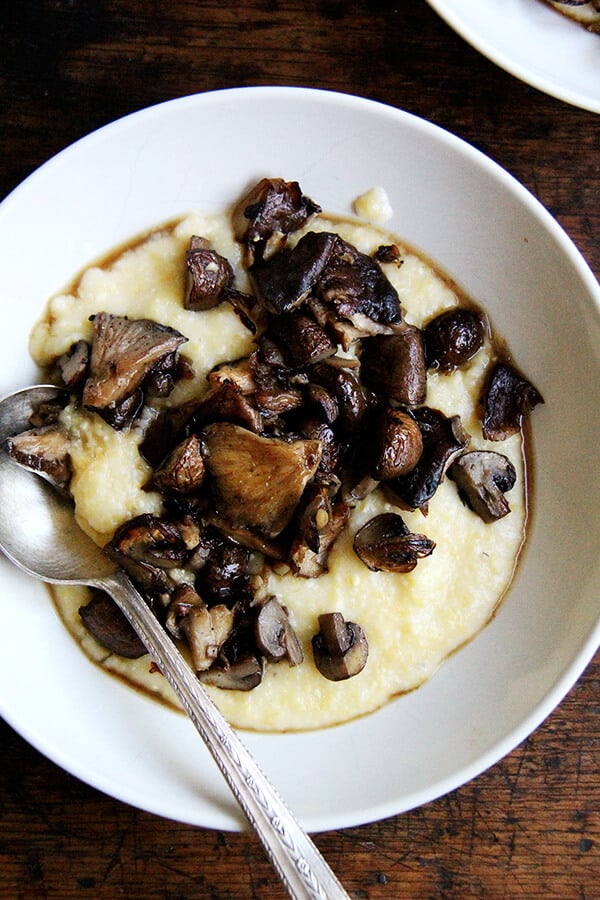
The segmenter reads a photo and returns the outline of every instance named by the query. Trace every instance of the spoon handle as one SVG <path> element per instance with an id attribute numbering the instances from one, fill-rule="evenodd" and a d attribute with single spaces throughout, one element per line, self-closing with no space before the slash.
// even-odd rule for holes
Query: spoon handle
<path id="1" fill-rule="evenodd" d="M 260 839 L 272 864 L 278 873 L 290 896 L 296 900 L 349 900 L 348 895 L 312 841 L 294 818 L 237 735 L 229 725 L 125 573 L 119 569 L 113 574 L 96 582 L 112 596 L 127 617 L 169 682 L 215 760 L 233 793 Z"/>

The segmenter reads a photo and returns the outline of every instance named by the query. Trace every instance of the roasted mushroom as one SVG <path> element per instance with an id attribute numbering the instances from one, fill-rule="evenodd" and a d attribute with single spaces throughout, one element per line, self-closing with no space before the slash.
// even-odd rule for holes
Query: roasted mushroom
<path id="1" fill-rule="evenodd" d="M 297 311 L 293 311 L 274 318 L 265 334 L 270 338 L 283 350 L 284 358 L 289 366 L 295 368 L 303 368 L 335 354 L 336 348 L 325 330 L 310 316 Z"/>
<path id="2" fill-rule="evenodd" d="M 485 329 L 482 317 L 474 311 L 459 307 L 442 313 L 430 321 L 424 329 L 424 336 L 427 366 L 444 371 L 449 371 L 462 366 L 474 357 L 483 344 L 485 336 Z"/>
<path id="3" fill-rule="evenodd" d="M 463 427 L 459 416 L 446 417 L 441 411 L 424 406 L 414 409 L 412 413 L 421 431 L 423 443 L 423 451 L 417 464 L 406 474 L 390 480 L 386 483 L 386 487 L 397 500 L 410 509 L 420 508 L 426 514 L 429 501 L 437 489 L 450 465 L 468 444 L 470 437 Z"/>
<path id="4" fill-rule="evenodd" d="M 161 593 L 169 590 L 170 586 L 165 570 L 182 567 L 186 562 L 189 552 L 180 532 L 174 524 L 146 512 L 125 522 L 116 530 L 114 536 L 104 549 L 105 553 L 122 567 L 143 589 L 152 593 Z"/>
<path id="5" fill-rule="evenodd" d="M 426 372 L 424 344 L 421 331 L 413 326 L 407 326 L 398 333 L 387 335 L 377 335 L 363 339 L 361 351 L 361 375 L 364 383 L 374 391 L 384 396 L 390 402 L 406 406 L 413 406 L 426 402 Z"/>
<path id="6" fill-rule="evenodd" d="M 204 481 L 205 469 L 199 440 L 197 435 L 193 434 L 178 445 L 155 471 L 151 481 L 151 487 L 161 492 L 171 492 L 187 494 L 197 491 Z"/>
<path id="7" fill-rule="evenodd" d="M 284 245 L 289 234 L 301 228 L 316 214 L 321 211 L 319 206 L 302 193 L 300 186 L 297 182 L 286 182 L 280 178 L 263 178 L 236 204 L 232 216 L 234 235 L 237 241 L 245 245 L 246 253 L 244 261 L 249 267 L 257 259 L 267 259 Z"/>
<path id="8" fill-rule="evenodd" d="M 395 513 L 383 513 L 368 521 L 356 534 L 353 543 L 354 551 L 370 570 L 377 571 L 408 573 L 415 568 L 419 559 L 429 556 L 435 548 L 435 543 L 424 535 L 410 532 L 401 516 Z"/>
<path id="9" fill-rule="evenodd" d="M 201 437 L 206 468 L 210 476 L 209 486 L 216 514 L 238 528 L 254 530 L 269 537 L 277 537 L 289 522 L 307 483 L 317 470 L 321 456 L 321 447 L 318 441 L 303 440 L 287 441 L 260 436 L 232 423 L 215 423 L 205 428 Z"/>
<path id="10" fill-rule="evenodd" d="M 85 627 L 96 640 L 109 652 L 130 659 L 137 659 L 149 652 L 125 616 L 110 596 L 98 589 L 92 589 L 90 602 L 79 608 L 78 612 Z"/>
<path id="11" fill-rule="evenodd" d="M 167 614 L 166 626 L 173 636 L 179 638 L 184 636 L 190 649 L 194 668 L 197 673 L 202 672 L 210 668 L 218 657 L 220 649 L 230 635 L 234 624 L 234 612 L 222 604 L 208 608 L 196 591 L 188 585 L 180 585 L 174 590 Z"/>
<path id="12" fill-rule="evenodd" d="M 93 316 L 94 334 L 90 358 L 89 373 L 83 389 L 82 401 L 85 406 L 95 410 L 103 410 L 116 407 L 135 393 L 144 380 L 163 359 L 176 351 L 187 339 L 176 330 L 147 319 L 134 320 L 101 312 Z"/>
<path id="13" fill-rule="evenodd" d="M 205 684 L 225 690 L 231 690 L 248 691 L 253 689 L 261 683 L 264 672 L 264 662 L 259 657 L 252 654 L 241 658 L 230 664 L 225 664 L 218 662 L 199 674 L 200 680 Z"/>
<path id="14" fill-rule="evenodd" d="M 261 261 L 255 264 L 250 272 L 257 296 L 270 312 L 277 315 L 299 307 L 315 288 L 337 241 L 337 235 L 324 232 L 308 232 L 298 242 L 292 250 L 285 249 L 274 255 L 267 261 Z"/>
<path id="15" fill-rule="evenodd" d="M 187 275 L 184 305 L 186 309 L 197 311 L 211 309 L 220 303 L 224 298 L 224 292 L 232 284 L 234 275 L 231 265 L 227 259 L 212 249 L 209 242 L 204 238 L 195 235 L 191 238 L 189 248 L 186 253 L 186 271 Z"/>
<path id="16" fill-rule="evenodd" d="M 418 462 L 423 451 L 423 441 L 421 431 L 414 417 L 407 412 L 400 409 L 387 406 L 383 410 L 378 418 L 374 447 L 374 462 L 372 470 L 373 476 L 379 480 L 388 480 L 405 474 L 413 469 Z"/>
<path id="17" fill-rule="evenodd" d="M 485 439 L 497 441 L 504 440 L 520 430 L 523 417 L 538 404 L 544 402 L 542 396 L 532 384 L 524 378 L 507 362 L 498 362 L 493 368 L 484 390 L 482 399 L 483 409 L 482 429 Z"/>
<path id="18" fill-rule="evenodd" d="M 27 430 L 7 439 L 4 444 L 5 449 L 9 456 L 21 465 L 43 476 L 63 494 L 67 493 L 72 472 L 70 454 L 70 440 L 67 432 L 58 424 L 51 424 Z"/>
<path id="19" fill-rule="evenodd" d="M 343 500 L 331 501 L 327 487 L 316 483 L 303 503 L 296 524 L 289 555 L 289 563 L 294 574 L 307 578 L 318 577 L 328 570 L 327 560 L 332 547 L 347 523 L 350 511 L 349 507 Z"/>
<path id="20" fill-rule="evenodd" d="M 513 488 L 516 481 L 516 471 L 509 459 L 505 455 L 492 451 L 480 450 L 464 453 L 453 463 L 448 472 L 449 476 L 456 482 L 460 495 L 471 509 L 485 522 L 491 522 L 506 516 L 511 510 L 504 494 Z"/>
<path id="21" fill-rule="evenodd" d="M 368 655 L 368 643 L 363 629 L 357 623 L 345 621 L 341 612 L 334 612 L 319 615 L 319 631 L 312 639 L 313 654 L 316 667 L 323 676 L 332 681 L 341 681 L 357 675 L 365 666 Z"/>
<path id="22" fill-rule="evenodd" d="M 62 381 L 66 388 L 72 389 L 76 387 L 87 374 L 90 349 L 88 343 L 82 339 L 77 341 L 63 354 L 58 358 L 56 363 Z"/>
<path id="23" fill-rule="evenodd" d="M 260 607 L 255 623 L 255 635 L 257 646 L 267 659 L 277 661 L 287 658 L 291 667 L 298 665 L 303 662 L 304 656 L 301 645 L 290 622 L 288 612 L 275 597 L 271 596 Z"/>

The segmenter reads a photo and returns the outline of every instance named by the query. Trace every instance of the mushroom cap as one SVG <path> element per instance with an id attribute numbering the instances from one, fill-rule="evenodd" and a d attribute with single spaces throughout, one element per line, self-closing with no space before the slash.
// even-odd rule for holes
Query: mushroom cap
<path id="1" fill-rule="evenodd" d="M 201 436 L 206 467 L 210 477 L 209 485 L 216 515 L 230 522 L 234 527 L 255 530 L 269 537 L 277 537 L 290 521 L 307 483 L 317 470 L 321 456 L 321 445 L 319 441 L 307 440 L 286 441 L 257 435 L 237 425 L 225 422 L 212 424 L 204 429 Z"/>
<path id="2" fill-rule="evenodd" d="M 423 534 L 411 533 L 401 516 L 395 513 L 382 513 L 366 522 L 355 535 L 353 546 L 357 556 L 373 571 L 381 571 L 399 573 L 408 573 L 416 567 L 418 560 L 430 555 L 435 547 L 435 543 Z"/>
<path id="3" fill-rule="evenodd" d="M 469 507 L 485 522 L 491 522 L 504 517 L 510 512 L 510 507 L 503 493 L 512 489 L 516 481 L 516 471 L 510 460 L 504 455 L 494 451 L 478 450 L 462 454 L 451 466 L 448 474 L 456 482 L 460 495 Z"/>
<path id="4" fill-rule="evenodd" d="M 312 637 L 313 656 L 316 667 L 323 676 L 332 681 L 342 681 L 360 673 L 366 664 L 368 656 L 368 642 L 363 629 L 357 623 L 345 621 L 341 612 L 324 613 L 319 616 L 319 632 Z"/>

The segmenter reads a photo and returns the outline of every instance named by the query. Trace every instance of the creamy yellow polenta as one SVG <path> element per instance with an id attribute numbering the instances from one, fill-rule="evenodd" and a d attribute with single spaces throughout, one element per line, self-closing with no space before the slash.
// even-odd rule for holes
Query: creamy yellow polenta
<path id="1" fill-rule="evenodd" d="M 294 669 L 285 662 L 267 665 L 263 682 L 249 693 L 208 689 L 228 719 L 239 727 L 268 731 L 308 729 L 335 724 L 375 710 L 395 694 L 411 690 L 430 677 L 447 656 L 475 635 L 487 623 L 508 588 L 524 538 L 527 506 L 523 448 L 520 434 L 498 445 L 483 440 L 475 405 L 486 369 L 495 350 L 488 338 L 484 346 L 467 366 L 449 375 L 429 373 L 427 403 L 449 415 L 459 414 L 471 438 L 470 449 L 494 449 L 508 455 L 517 472 L 517 483 L 507 496 L 512 513 L 490 525 L 483 522 L 460 501 L 455 485 L 446 478 L 429 504 L 428 517 L 417 511 L 402 514 L 410 530 L 428 535 L 437 546 L 411 573 L 398 575 L 368 570 L 351 549 L 354 532 L 374 514 L 393 509 L 377 491 L 354 509 L 348 526 L 329 557 L 329 572 L 314 580 L 270 573 L 268 589 L 286 606 L 304 650 L 305 662 Z M 53 298 L 31 335 L 30 349 L 35 362 L 44 367 L 81 337 L 91 339 L 90 315 L 102 311 L 137 318 L 150 318 L 176 329 L 189 339 L 179 351 L 193 363 L 194 378 L 179 383 L 169 401 L 177 404 L 205 392 L 207 372 L 218 362 L 247 355 L 253 350 L 252 338 L 228 304 L 200 313 L 183 309 L 184 254 L 192 234 L 204 235 L 235 267 L 238 288 L 247 287 L 228 217 L 192 214 L 173 226 L 155 232 L 104 264 L 86 269 L 71 292 Z M 73 492 L 79 524 L 100 544 L 108 542 L 119 523 L 142 512 L 161 513 L 161 496 L 141 489 L 151 473 L 137 451 L 143 430 L 116 432 L 97 415 L 68 408 L 62 416 L 72 436 Z M 329 682 L 313 666 L 311 644 L 319 614 L 336 610 L 363 627 L 370 647 L 364 671 L 344 682 Z M 420 256 L 402 247 L 402 264 L 384 264 L 385 272 L 397 290 L 408 321 L 420 327 L 435 314 L 463 302 L 457 291 Z M 153 694 L 175 704 L 171 690 L 146 656 L 132 662 L 107 653 L 82 626 L 77 610 L 87 600 L 81 589 L 69 587 L 53 590 L 60 616 L 91 658 Z M 309 225 L 310 230 L 335 230 L 365 253 L 372 253 L 380 244 L 398 240 L 370 225 L 319 217 Z"/>

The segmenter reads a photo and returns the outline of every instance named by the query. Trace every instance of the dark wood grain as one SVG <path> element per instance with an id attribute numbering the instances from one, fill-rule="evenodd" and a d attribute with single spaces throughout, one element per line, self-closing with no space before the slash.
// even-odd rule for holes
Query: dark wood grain
<path id="1" fill-rule="evenodd" d="M 36 0 L 5 0 L 0 17 L 0 197 L 5 195 L 46 159 L 88 132 L 120 116 L 161 101 L 199 91 L 258 84 L 304 85 L 358 94 L 408 110 L 441 125 L 480 148 L 524 183 L 559 220 L 598 276 L 600 269 L 600 117 L 544 95 L 494 66 L 454 34 L 423 2 L 412 3 L 263 0 L 241 0 L 236 5 L 190 0 Z M 600 896 L 600 659 L 596 658 L 561 705 L 533 735 L 497 765 L 466 786 L 415 811 L 371 825 L 317 835 L 316 842 L 342 878 L 352 898 L 552 898 L 588 900 Z M 95 791 L 53 765 L 4 724 L 0 724 L 0 898 L 210 898 L 214 900 L 285 897 L 254 836 L 213 832 L 166 821 L 126 806 Z"/>

